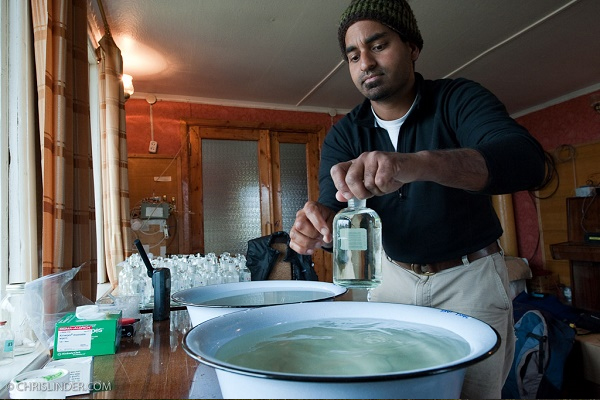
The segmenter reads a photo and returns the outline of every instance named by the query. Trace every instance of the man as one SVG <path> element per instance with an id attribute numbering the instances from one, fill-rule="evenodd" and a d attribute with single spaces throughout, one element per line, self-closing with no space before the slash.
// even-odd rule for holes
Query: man
<path id="1" fill-rule="evenodd" d="M 514 338 L 511 301 L 508 294 L 508 276 L 502 252 L 497 243 L 502 229 L 491 202 L 491 195 L 533 189 L 542 183 L 545 175 L 545 154 L 537 141 L 508 115 L 505 108 L 493 94 L 475 82 L 463 79 L 426 80 L 414 70 L 424 44 L 411 8 L 405 0 L 353 0 L 341 18 L 338 34 L 341 49 L 356 87 L 366 97 L 365 101 L 332 127 L 323 144 L 319 176 L 320 192 L 319 202 L 309 201 L 298 214 L 290 235 L 292 248 L 300 254 L 312 254 L 316 248 L 332 248 L 332 219 L 350 197 L 367 198 L 367 205 L 380 215 L 382 222 L 382 239 L 385 252 L 382 284 L 370 293 L 370 301 L 395 302 L 442 308 L 470 315 L 487 322 L 499 332 L 502 342 L 500 349 L 490 358 L 468 369 L 461 396 L 472 398 L 499 398 L 513 358 Z"/>

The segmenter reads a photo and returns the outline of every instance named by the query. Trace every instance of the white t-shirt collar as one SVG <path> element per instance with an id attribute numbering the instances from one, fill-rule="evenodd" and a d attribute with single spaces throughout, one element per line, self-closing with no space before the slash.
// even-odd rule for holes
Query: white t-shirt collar
<path id="1" fill-rule="evenodd" d="M 391 141 L 396 151 L 399 135 L 400 129 L 402 125 L 415 106 L 417 101 L 418 95 L 417 95 L 410 108 L 405 115 L 398 119 L 392 120 L 383 120 L 377 116 L 372 106 L 371 107 L 373 114 L 375 118 L 375 125 L 384 128 L 388 132 Z"/>

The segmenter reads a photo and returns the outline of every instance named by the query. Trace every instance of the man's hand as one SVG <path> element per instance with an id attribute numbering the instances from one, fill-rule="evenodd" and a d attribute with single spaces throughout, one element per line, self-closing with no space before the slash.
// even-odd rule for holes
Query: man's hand
<path id="1" fill-rule="evenodd" d="M 485 187 L 489 178 L 486 162 L 481 154 L 475 149 L 464 149 L 424 151 L 413 153 L 399 153 L 375 151 L 363 153 L 355 159 L 347 162 L 343 162 L 333 166 L 330 172 L 334 183 L 338 191 L 336 197 L 338 201 L 344 202 L 353 197 L 364 199 L 391 193 L 401 188 L 404 184 L 417 181 L 431 181 L 446 186 L 465 190 L 478 191 Z"/>
<path id="2" fill-rule="evenodd" d="M 290 247 L 299 254 L 313 254 L 315 249 L 326 247 L 330 247 L 332 242 L 332 231 L 333 219 L 335 216 L 335 212 L 322 204 L 312 201 L 308 201 L 302 209 L 297 212 L 295 221 L 290 233 Z"/>
<path id="3" fill-rule="evenodd" d="M 330 173 L 337 190 L 336 197 L 338 201 L 345 202 L 354 197 L 362 199 L 379 196 L 396 191 L 405 183 L 415 180 L 416 176 L 407 162 L 412 155 L 377 151 L 363 153 L 357 158 L 347 162 L 343 162 L 333 166 Z"/>

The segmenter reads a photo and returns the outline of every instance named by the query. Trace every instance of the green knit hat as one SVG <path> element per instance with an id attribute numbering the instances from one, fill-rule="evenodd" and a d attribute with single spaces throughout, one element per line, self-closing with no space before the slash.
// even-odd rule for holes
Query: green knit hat
<path id="1" fill-rule="evenodd" d="M 421 50 L 423 46 L 423 41 L 414 15 L 409 5 L 406 0 L 352 0 L 349 6 L 341 16 L 338 31 L 338 38 L 343 57 L 346 58 L 346 52 L 345 37 L 347 29 L 356 22 L 362 20 L 374 20 L 387 26 L 399 34 L 402 40 L 412 42 Z"/>

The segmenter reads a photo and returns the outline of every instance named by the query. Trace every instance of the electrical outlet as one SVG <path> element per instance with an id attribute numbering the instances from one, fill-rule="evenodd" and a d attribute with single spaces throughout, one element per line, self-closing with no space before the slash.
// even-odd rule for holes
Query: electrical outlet
<path id="1" fill-rule="evenodd" d="M 158 145 L 156 141 L 150 141 L 149 150 L 150 153 L 156 153 L 157 151 L 157 147 Z"/>

